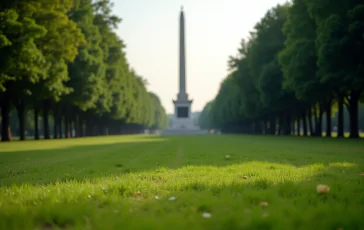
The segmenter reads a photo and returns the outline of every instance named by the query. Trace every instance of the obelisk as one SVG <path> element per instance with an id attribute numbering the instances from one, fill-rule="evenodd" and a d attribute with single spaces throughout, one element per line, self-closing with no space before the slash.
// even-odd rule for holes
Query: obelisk
<path id="1" fill-rule="evenodd" d="M 191 107 L 193 100 L 190 100 L 188 95 L 186 91 L 186 57 L 185 34 L 185 16 L 183 10 L 182 6 L 179 19 L 179 91 L 177 95 L 177 100 L 173 100 L 175 112 L 174 111 L 174 116 L 170 118 L 170 127 L 161 133 L 163 135 L 189 135 L 206 134 L 206 131 L 200 130 L 201 129 L 197 126 L 192 118 Z"/>
<path id="2" fill-rule="evenodd" d="M 180 26 L 179 49 L 179 54 L 180 52 L 179 61 L 179 93 L 178 97 L 183 100 L 187 100 L 186 89 L 186 76 L 185 71 L 186 67 L 185 60 L 185 37 L 184 20 L 184 16 L 183 7 L 181 7 L 180 20 Z"/>
<path id="3" fill-rule="evenodd" d="M 185 56 L 186 52 L 185 47 L 185 21 L 184 14 L 182 6 L 181 8 L 179 23 L 179 79 L 179 91 L 177 95 L 177 100 L 173 101 L 175 108 L 175 116 L 178 121 L 175 120 L 174 124 L 177 124 L 182 127 L 190 126 L 187 124 L 191 114 L 191 108 L 192 100 L 189 100 L 188 95 L 186 91 L 186 63 Z"/>
<path id="4" fill-rule="evenodd" d="M 185 19 L 183 10 L 182 6 L 181 9 L 179 21 L 179 91 L 177 95 L 177 100 L 173 101 L 175 106 L 175 112 L 176 118 L 183 118 L 185 119 L 190 117 L 192 100 L 189 100 L 188 95 L 186 91 L 186 63 L 185 36 Z"/>

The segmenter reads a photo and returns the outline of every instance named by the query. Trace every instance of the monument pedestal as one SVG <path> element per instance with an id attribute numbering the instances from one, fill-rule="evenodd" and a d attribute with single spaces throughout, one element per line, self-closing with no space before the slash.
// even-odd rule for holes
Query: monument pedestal
<path id="1" fill-rule="evenodd" d="M 185 99 L 189 97 L 187 95 L 179 94 L 178 97 L 179 100 L 175 101 L 173 101 L 175 109 L 174 117 L 171 119 L 170 124 L 170 128 L 166 130 L 165 130 L 160 134 L 165 135 L 198 135 L 207 134 L 207 131 L 202 130 L 196 125 L 194 120 L 191 117 L 191 108 L 192 100 L 187 100 Z"/>
<path id="2" fill-rule="evenodd" d="M 183 135 L 203 135 L 208 134 L 208 132 L 200 129 L 183 129 L 185 130 L 179 129 L 175 129 L 171 128 L 166 130 L 165 130 L 161 132 L 161 135 L 168 136 L 176 135 L 174 136 Z"/>
<path id="3" fill-rule="evenodd" d="M 171 121 L 171 125 L 168 129 L 161 132 L 162 135 L 199 135 L 208 134 L 208 132 L 204 130 L 202 130 L 197 126 L 195 124 L 193 119 L 189 118 L 183 118 L 173 117 L 173 119 Z"/>

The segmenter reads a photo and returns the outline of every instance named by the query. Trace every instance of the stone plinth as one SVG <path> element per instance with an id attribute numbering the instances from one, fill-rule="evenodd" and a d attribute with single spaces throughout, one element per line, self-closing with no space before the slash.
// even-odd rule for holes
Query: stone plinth
<path id="1" fill-rule="evenodd" d="M 171 128 L 166 130 L 165 130 L 161 132 L 161 135 L 166 135 L 164 136 L 173 135 L 203 135 L 208 134 L 208 132 L 204 130 L 198 129 L 175 129 Z"/>

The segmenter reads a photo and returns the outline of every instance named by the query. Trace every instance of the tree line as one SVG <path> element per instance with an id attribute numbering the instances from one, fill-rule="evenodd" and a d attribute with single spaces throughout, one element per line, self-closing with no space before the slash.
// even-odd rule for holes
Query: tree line
<path id="1" fill-rule="evenodd" d="M 118 17 L 113 15 L 111 9 L 113 5 L 109 0 L 5 0 L 0 2 L 0 95 L 1 117 L 1 141 L 10 141 L 15 128 L 11 124 L 18 126 L 17 132 L 21 140 L 25 140 L 27 131 L 31 130 L 35 139 L 40 139 L 40 132 L 45 139 L 117 134 L 124 133 L 140 133 L 144 128 L 157 129 L 166 128 L 168 117 L 157 95 L 147 91 L 147 81 L 137 74 L 129 65 L 126 58 L 125 43 L 114 31 L 122 20 Z M 16 125 L 11 120 L 15 115 L 17 119 Z"/>
<path id="2" fill-rule="evenodd" d="M 222 82 L 218 93 L 214 100 L 206 104 L 200 117 L 200 125 L 204 128 L 215 128 L 227 133 L 246 133 L 255 134 L 321 136 L 324 131 L 328 137 L 332 136 L 332 117 L 336 113 L 337 137 L 344 137 L 344 114 L 347 109 L 348 114 L 350 138 L 359 138 L 359 104 L 364 101 L 364 4 L 357 0 L 334 1 L 322 0 L 293 0 L 292 2 L 276 6 L 269 10 L 255 26 L 248 39 L 242 40 L 236 56 L 230 56 L 228 62 L 229 74 Z M 325 122 L 325 130 L 322 129 Z"/>

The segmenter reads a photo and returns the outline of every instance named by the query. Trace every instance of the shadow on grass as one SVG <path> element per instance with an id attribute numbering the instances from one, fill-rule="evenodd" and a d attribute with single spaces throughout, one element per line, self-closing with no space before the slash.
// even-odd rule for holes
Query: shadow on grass
<path id="1" fill-rule="evenodd" d="M 136 135 L 134 136 L 117 136 L 94 138 L 86 138 L 67 140 L 58 140 L 35 142 L 27 142 L 0 146 L 0 169 L 0 187 L 7 187 L 14 184 L 36 184 L 40 185 L 51 184 L 61 181 L 75 180 L 79 182 L 96 179 L 102 177 L 117 177 L 125 174 L 147 172 L 161 169 L 177 169 L 189 166 L 200 166 L 223 167 L 250 162 L 268 162 L 272 172 L 281 164 L 292 166 L 297 168 L 315 164 L 321 164 L 328 167 L 333 162 L 338 162 L 339 165 L 357 165 L 358 170 L 364 170 L 364 142 L 355 140 L 340 140 L 320 138 L 311 138 L 264 136 L 225 135 L 217 136 L 210 135 L 202 136 L 154 136 Z M 231 155 L 230 160 L 225 160 L 225 155 Z"/>

